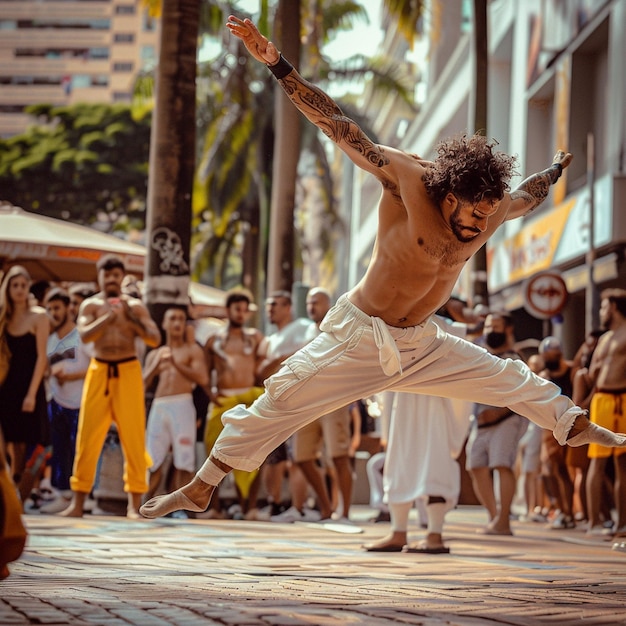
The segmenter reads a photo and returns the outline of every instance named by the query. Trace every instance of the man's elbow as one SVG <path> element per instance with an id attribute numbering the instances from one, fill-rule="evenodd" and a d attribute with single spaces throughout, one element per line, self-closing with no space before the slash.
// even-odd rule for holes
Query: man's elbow
<path id="1" fill-rule="evenodd" d="M 160 336 L 155 336 L 149 335 L 144 339 L 144 343 L 150 348 L 156 348 L 160 346 L 161 340 Z"/>

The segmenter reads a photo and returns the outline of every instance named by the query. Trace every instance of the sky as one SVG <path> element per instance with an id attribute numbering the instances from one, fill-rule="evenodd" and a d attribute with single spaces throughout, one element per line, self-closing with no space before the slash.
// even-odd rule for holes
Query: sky
<path id="1" fill-rule="evenodd" d="M 338 61 L 356 54 L 371 56 L 376 52 L 383 36 L 380 26 L 380 11 L 382 0 L 359 0 L 360 4 L 369 12 L 369 25 L 364 21 L 359 20 L 353 30 L 338 34 L 331 44 L 327 45 L 323 52 L 333 60 Z M 251 13 L 259 12 L 260 0 L 239 0 L 239 7 Z"/>

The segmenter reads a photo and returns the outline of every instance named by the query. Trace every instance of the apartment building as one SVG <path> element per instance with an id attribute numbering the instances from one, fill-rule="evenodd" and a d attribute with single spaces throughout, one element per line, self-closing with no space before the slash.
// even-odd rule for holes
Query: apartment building
<path id="1" fill-rule="evenodd" d="M 491 304 L 514 314 L 521 337 L 540 337 L 548 333 L 560 334 L 569 353 L 577 347 L 594 324 L 594 296 L 604 288 L 626 285 L 626 157 L 626 75 L 623 68 L 626 55 L 626 0 L 529 0 L 522 2 L 491 0 L 488 4 L 488 135 L 498 140 L 500 149 L 517 156 L 519 176 L 512 182 L 514 186 L 531 173 L 545 169 L 558 147 L 572 151 L 575 160 L 540 208 L 524 218 L 506 222 L 489 241 L 487 277 Z M 410 120 L 391 103 L 383 105 L 376 94 L 366 94 L 364 108 L 376 122 L 384 142 L 431 159 L 439 139 L 455 134 L 474 131 L 472 111 L 474 59 L 471 25 L 472 2 L 465 0 L 431 0 L 426 3 L 425 34 L 430 48 L 421 60 L 425 97 L 418 114 Z M 352 221 L 350 261 L 352 285 L 361 277 L 375 237 L 378 190 L 370 191 L 371 180 L 354 170 L 351 199 Z M 566 304 L 557 314 L 538 314 L 529 303 L 529 281 L 544 271 L 556 275 L 566 287 Z M 456 287 L 457 295 L 471 299 L 472 269 L 469 264 Z M 400 36 L 390 27 L 388 40 Z"/>
<path id="2" fill-rule="evenodd" d="M 7 137 L 23 132 L 32 121 L 23 111 L 27 105 L 39 103 L 69 105 L 81 102 L 130 102 L 136 77 L 141 71 L 153 69 L 158 59 L 159 33 L 159 21 L 149 16 L 144 4 L 136 0 L 0 0 L 0 136 Z"/>

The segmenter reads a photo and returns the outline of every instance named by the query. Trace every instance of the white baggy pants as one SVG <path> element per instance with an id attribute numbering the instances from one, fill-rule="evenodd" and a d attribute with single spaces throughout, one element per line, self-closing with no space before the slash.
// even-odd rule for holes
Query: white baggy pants
<path id="1" fill-rule="evenodd" d="M 523 362 L 502 359 L 492 355 L 483 348 L 447 333 L 432 318 L 417 326 L 406 328 L 390 327 L 378 318 L 370 317 L 355 306 L 343 295 L 327 314 L 320 326 L 320 335 L 284 362 L 280 370 L 265 381 L 265 393 L 250 406 L 239 405 L 222 415 L 223 429 L 211 453 L 215 458 L 233 468 L 250 471 L 259 467 L 269 453 L 296 431 L 319 417 L 359 399 L 388 390 L 435 395 L 508 408 L 547 429 L 553 430 L 555 438 L 563 445 L 575 418 L 584 411 L 573 404 L 556 385 L 533 374 Z"/>

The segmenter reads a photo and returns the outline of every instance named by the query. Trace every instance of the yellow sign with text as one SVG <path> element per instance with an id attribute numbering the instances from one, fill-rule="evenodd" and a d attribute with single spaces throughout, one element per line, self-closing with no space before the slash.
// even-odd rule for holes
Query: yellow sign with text
<path id="1" fill-rule="evenodd" d="M 504 242 L 511 263 L 510 268 L 509 282 L 513 283 L 523 279 L 537 272 L 550 268 L 553 258 L 569 217 L 576 203 L 576 198 L 572 199 L 526 226 L 518 233 Z"/>

